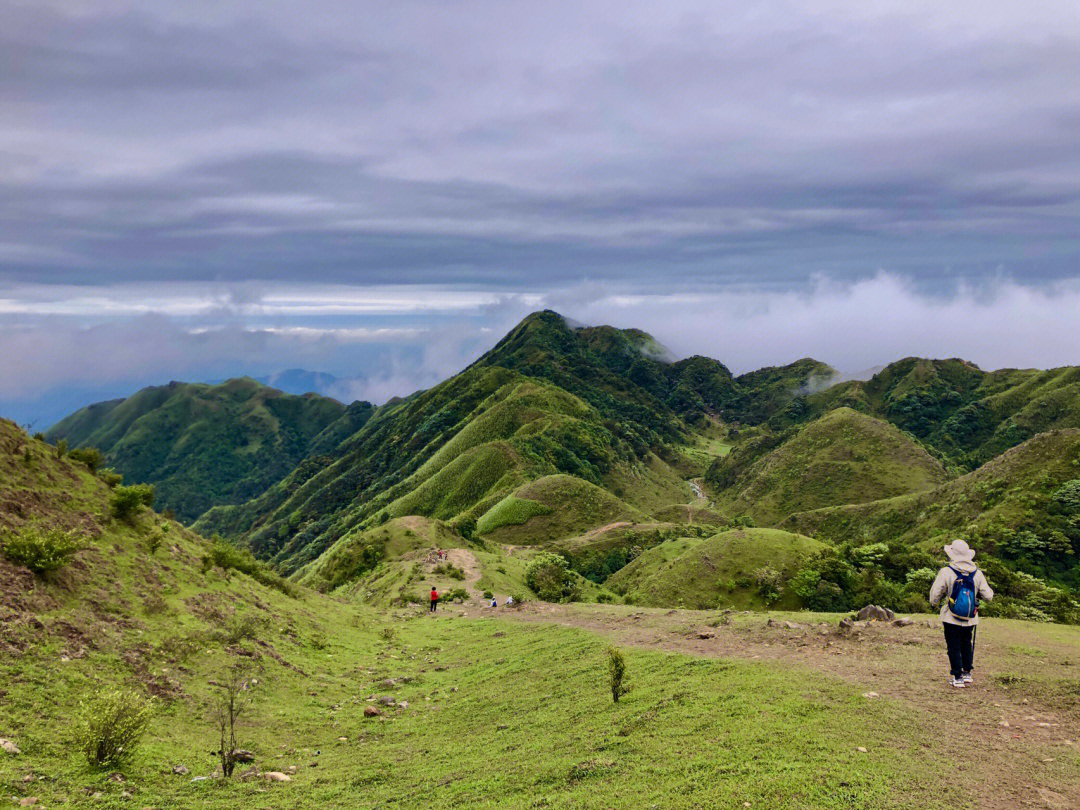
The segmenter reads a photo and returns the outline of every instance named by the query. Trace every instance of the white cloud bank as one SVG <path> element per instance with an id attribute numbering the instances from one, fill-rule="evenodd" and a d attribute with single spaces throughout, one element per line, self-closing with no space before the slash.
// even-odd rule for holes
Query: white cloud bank
<path id="1" fill-rule="evenodd" d="M 701 354 L 717 358 L 737 373 L 811 356 L 849 373 L 909 356 L 962 357 L 987 368 L 1080 365 L 1080 281 L 1036 288 L 1005 281 L 977 289 L 962 287 L 950 296 L 925 296 L 902 278 L 884 274 L 848 286 L 822 281 L 808 292 L 724 291 L 649 295 L 624 293 L 605 284 L 583 284 L 540 295 L 490 295 L 459 289 L 394 290 L 394 313 L 355 311 L 345 318 L 307 313 L 310 301 L 363 301 L 372 297 L 364 291 L 310 288 L 296 303 L 303 323 L 281 315 L 292 308 L 286 287 L 263 290 L 261 296 L 276 303 L 274 323 L 261 322 L 262 299 L 206 312 L 199 322 L 152 312 L 88 325 L 78 318 L 25 313 L 0 325 L 0 357 L 4 358 L 0 400 L 28 399 L 59 387 L 95 385 L 125 380 L 160 383 L 173 379 L 204 380 L 239 374 L 264 374 L 293 366 L 325 371 L 351 379 L 340 396 L 381 401 L 431 385 L 456 373 L 490 347 L 526 313 L 547 306 L 583 323 L 636 327 L 650 332 L 679 356 Z M 85 296 L 129 301 L 132 291 L 87 289 Z M 220 301 L 228 297 L 209 287 L 189 297 Z M 77 292 L 67 291 L 64 307 L 83 312 Z"/>

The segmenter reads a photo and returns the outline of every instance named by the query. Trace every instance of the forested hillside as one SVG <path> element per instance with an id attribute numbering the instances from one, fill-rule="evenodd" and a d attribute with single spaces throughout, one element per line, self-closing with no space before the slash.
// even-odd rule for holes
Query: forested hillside
<path id="1" fill-rule="evenodd" d="M 336 401 L 312 394 L 301 396 L 288 395 L 244 377 L 216 385 L 177 383 L 144 389 L 129 398 L 91 405 L 69 416 L 49 430 L 46 436 L 54 441 L 65 441 L 69 448 L 95 448 L 101 452 L 100 465 L 114 468 L 128 482 L 155 484 L 159 508 L 172 509 L 181 520 L 190 522 L 214 505 L 246 502 L 292 471 L 308 455 L 328 443 L 335 444 L 339 435 L 329 430 L 330 442 L 320 441 L 320 434 L 345 417 L 350 432 L 364 421 Z"/>

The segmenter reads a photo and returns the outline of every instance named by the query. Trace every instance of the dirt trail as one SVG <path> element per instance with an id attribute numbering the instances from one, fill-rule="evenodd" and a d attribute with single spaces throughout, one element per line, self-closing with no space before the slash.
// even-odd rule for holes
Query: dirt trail
<path id="1" fill-rule="evenodd" d="M 482 593 L 477 584 L 482 575 L 481 567 L 478 559 L 472 551 L 462 548 L 445 549 L 446 558 L 453 564 L 464 571 L 464 577 L 465 587 L 473 598 L 481 602 L 486 606 L 490 603 L 490 599 L 484 599 Z M 494 596 L 500 605 L 505 603 L 507 595 L 495 593 Z"/>
<path id="2" fill-rule="evenodd" d="M 793 677 L 808 667 L 853 682 L 863 691 L 904 702 L 932 733 L 947 758 L 961 764 L 956 777 L 980 810 L 1018 810 L 1022 808 L 1080 808 L 1080 711 L 1076 700 L 1048 694 L 1038 688 L 1004 687 L 990 676 L 1016 664 L 1013 649 L 1025 639 L 1023 629 L 1002 622 L 985 625 L 977 640 L 975 685 L 960 691 L 947 686 L 944 676 L 944 645 L 937 620 L 910 626 L 871 625 L 854 637 L 837 636 L 834 624 L 785 627 L 783 621 L 767 627 L 767 617 L 735 615 L 732 625 L 709 626 L 719 615 L 714 612 L 629 608 L 619 606 L 531 603 L 513 614 L 517 621 L 550 622 L 597 631 L 618 643 L 701 656 L 765 661 L 791 668 Z M 1075 679 L 1076 644 L 1061 643 L 1037 660 L 1040 677 Z M 716 634 L 709 638 L 698 638 L 701 632 Z"/>

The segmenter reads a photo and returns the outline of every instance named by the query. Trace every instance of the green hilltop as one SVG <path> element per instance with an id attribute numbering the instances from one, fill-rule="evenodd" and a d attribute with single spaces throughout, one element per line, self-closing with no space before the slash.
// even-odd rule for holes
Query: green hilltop
<path id="1" fill-rule="evenodd" d="M 705 478 L 718 491 L 716 499 L 721 510 L 736 515 L 750 515 L 758 524 L 773 525 L 793 513 L 822 507 L 870 501 L 933 488 L 949 478 L 943 466 L 910 436 L 888 423 L 841 406 L 795 431 L 790 439 L 755 459 L 763 443 L 751 442 L 714 461 Z"/>
<path id="2" fill-rule="evenodd" d="M 246 502 L 286 475 L 311 453 L 325 429 L 343 419 L 346 408 L 336 401 L 312 394 L 297 396 L 286 394 L 245 377 L 216 385 L 177 383 L 144 389 L 126 399 L 94 404 L 69 416 L 47 431 L 49 439 L 66 441 L 69 447 L 94 447 L 102 453 L 102 464 L 118 470 L 128 482 L 155 484 L 159 506 L 172 509 L 179 518 L 189 523 L 214 505 Z"/>

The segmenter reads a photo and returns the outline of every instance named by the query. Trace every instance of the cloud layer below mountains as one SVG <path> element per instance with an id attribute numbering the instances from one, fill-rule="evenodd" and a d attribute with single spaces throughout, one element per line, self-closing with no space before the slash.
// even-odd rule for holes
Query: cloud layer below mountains
<path id="1" fill-rule="evenodd" d="M 458 290 L 352 289 L 346 299 L 337 288 L 310 287 L 294 313 L 288 305 L 288 289 L 265 288 L 240 298 L 214 286 L 174 289 L 174 310 L 107 317 L 91 326 L 63 313 L 91 308 L 91 300 L 107 308 L 128 300 L 169 299 L 166 289 L 92 290 L 84 298 L 70 291 L 54 302 L 37 295 L 31 318 L 16 312 L 17 305 L 8 304 L 8 317 L 25 320 L 0 331 L 0 356 L 5 357 L 5 372 L 0 378 L 0 401 L 31 400 L 59 386 L 135 386 L 172 380 L 213 380 L 240 374 L 258 375 L 298 366 L 342 376 L 335 391 L 340 398 L 380 401 L 434 384 L 455 373 L 488 349 L 527 312 L 550 307 L 581 323 L 645 328 L 679 357 L 699 353 L 719 359 L 737 373 L 810 355 L 850 374 L 907 356 L 962 357 L 985 367 L 1080 365 L 1080 284 L 1069 282 L 1038 288 L 1002 281 L 977 288 L 961 287 L 946 295 L 928 295 L 901 278 L 883 274 L 850 285 L 819 279 L 809 291 L 741 291 L 651 294 L 629 293 L 603 283 L 581 284 L 540 294 L 496 295 Z"/>

